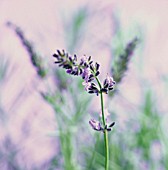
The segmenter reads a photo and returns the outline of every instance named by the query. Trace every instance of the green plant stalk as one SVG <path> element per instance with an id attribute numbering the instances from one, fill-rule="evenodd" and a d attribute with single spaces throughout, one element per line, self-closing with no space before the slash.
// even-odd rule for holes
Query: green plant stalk
<path id="1" fill-rule="evenodd" d="M 109 152 L 108 137 L 108 133 L 106 129 L 104 131 L 104 135 L 105 149 L 105 170 L 108 170 L 109 168 Z M 102 91 L 100 95 L 101 97 L 101 103 L 102 115 L 102 119 L 104 127 L 105 127 L 106 123 L 105 117 L 104 114 L 104 106 L 103 99 L 103 95 Z"/>
<path id="2" fill-rule="evenodd" d="M 105 149 L 105 170 L 108 170 L 109 168 L 109 150 L 108 137 L 108 133 L 106 129 L 104 131 L 104 135 Z M 104 128 L 105 128 L 106 122 L 104 114 L 104 108 L 103 95 L 102 91 L 100 91 L 101 105 L 102 116 L 102 120 Z M 95 76 L 97 83 L 98 81 L 98 84 L 100 88 L 101 90 L 101 87 L 102 89 L 101 84 L 98 78 L 96 77 Z"/>

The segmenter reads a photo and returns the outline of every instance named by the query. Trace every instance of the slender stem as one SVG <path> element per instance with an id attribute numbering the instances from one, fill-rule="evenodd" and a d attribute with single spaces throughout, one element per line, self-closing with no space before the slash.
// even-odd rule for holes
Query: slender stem
<path id="1" fill-rule="evenodd" d="M 109 168 L 109 152 L 108 137 L 108 133 L 106 129 L 104 131 L 104 135 L 105 149 L 105 170 L 108 170 Z M 105 127 L 106 123 L 105 117 L 104 114 L 104 107 L 103 100 L 103 96 L 102 91 L 100 95 L 101 97 L 101 103 L 102 115 L 102 119 L 104 127 Z"/>
<path id="2" fill-rule="evenodd" d="M 105 117 L 104 114 L 104 106 L 103 97 L 103 93 L 101 91 L 100 95 L 101 99 L 101 105 L 102 115 L 102 119 L 104 127 L 105 127 L 106 123 Z"/>
<path id="3" fill-rule="evenodd" d="M 108 170 L 109 168 L 109 150 L 108 137 L 108 133 L 106 129 L 104 131 L 104 135 L 105 149 L 105 170 Z M 101 102 L 102 117 L 102 120 L 104 128 L 105 128 L 106 124 L 106 121 L 104 113 L 104 105 L 103 98 L 103 94 L 104 93 L 100 92 Z M 96 79 L 101 90 L 101 84 L 98 78 L 96 76 Z"/>

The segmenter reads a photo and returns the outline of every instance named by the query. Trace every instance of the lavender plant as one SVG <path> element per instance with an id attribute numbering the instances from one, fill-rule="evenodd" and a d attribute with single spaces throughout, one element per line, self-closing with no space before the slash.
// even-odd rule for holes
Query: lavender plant
<path id="1" fill-rule="evenodd" d="M 138 42 L 139 42 L 139 39 L 136 37 L 130 41 L 126 46 L 122 54 L 121 53 L 118 57 L 117 56 L 113 62 L 112 68 L 111 71 L 113 74 L 114 80 L 115 78 L 116 83 L 120 83 L 124 75 L 124 74 L 126 71 L 127 70 L 129 61 L 136 47 Z"/>
<path id="2" fill-rule="evenodd" d="M 26 39 L 24 33 L 21 29 L 22 28 L 20 28 L 14 24 L 10 22 L 7 22 L 7 26 L 14 30 L 14 31 L 18 37 L 21 41 L 21 42 L 26 49 L 30 57 L 31 62 L 34 67 L 36 68 L 38 76 L 41 78 L 45 78 L 48 72 L 48 71 L 44 65 L 44 63 L 40 55 L 37 54 L 37 53 L 30 42 Z"/>
<path id="3" fill-rule="evenodd" d="M 136 37 L 134 38 L 127 44 L 126 44 L 125 48 L 123 48 L 122 52 L 118 55 L 114 55 L 113 61 L 111 67 L 111 72 L 116 83 L 119 84 L 122 80 L 125 74 L 125 73 L 128 69 L 128 65 L 132 55 L 133 55 L 134 52 L 140 40 Z M 110 93 L 109 97 L 113 97 L 116 92 L 117 92 L 117 88 L 115 88 L 115 90 Z"/>
<path id="4" fill-rule="evenodd" d="M 76 76 L 81 76 L 84 81 L 82 84 L 84 85 L 84 89 L 89 93 L 92 94 L 96 94 L 98 97 L 100 94 L 101 106 L 101 121 L 96 121 L 98 120 L 92 119 L 88 122 L 94 130 L 97 131 L 102 132 L 104 133 L 105 151 L 105 170 L 109 170 L 109 155 L 108 136 L 108 132 L 111 131 L 112 127 L 114 126 L 115 122 L 113 122 L 109 124 L 107 122 L 107 116 L 108 114 L 104 111 L 104 107 L 103 94 L 108 94 L 108 92 L 113 90 L 115 83 L 115 82 L 112 77 L 108 76 L 104 79 L 103 83 L 100 82 L 99 78 L 100 70 L 99 72 L 100 64 L 96 62 L 92 62 L 91 56 L 84 56 L 79 60 L 76 54 L 72 56 L 67 53 L 63 50 L 62 51 L 58 50 L 56 50 L 58 51 L 52 55 L 56 59 L 55 63 L 60 67 L 64 68 L 68 74 L 70 74 Z"/>

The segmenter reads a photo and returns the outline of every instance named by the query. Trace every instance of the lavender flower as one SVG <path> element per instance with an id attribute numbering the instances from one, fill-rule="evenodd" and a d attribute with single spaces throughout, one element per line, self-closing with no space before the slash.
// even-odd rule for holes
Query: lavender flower
<path id="1" fill-rule="evenodd" d="M 112 122 L 109 126 L 107 125 L 106 124 L 104 128 L 102 127 L 100 122 L 93 119 L 92 118 L 89 122 L 89 123 L 94 130 L 99 131 L 105 132 L 105 130 L 110 131 L 112 130 L 112 128 L 115 124 L 115 122 Z"/>
<path id="2" fill-rule="evenodd" d="M 100 122 L 93 119 L 92 118 L 89 122 L 89 123 L 94 130 L 98 131 L 102 131 L 103 129 L 101 126 Z"/>
<path id="3" fill-rule="evenodd" d="M 111 77 L 107 75 L 107 76 L 104 82 L 104 86 L 109 85 L 107 86 L 112 87 L 115 83 L 115 82 L 112 77 Z"/>
<path id="4" fill-rule="evenodd" d="M 106 128 L 107 131 L 111 131 L 113 126 L 115 125 L 115 122 L 113 122 L 108 126 L 106 125 L 104 129 L 105 130 Z"/>
<path id="5" fill-rule="evenodd" d="M 103 133 L 105 130 L 110 131 L 111 131 L 113 126 L 115 125 L 115 122 L 113 122 L 109 125 L 106 124 L 104 128 L 103 129 Z M 110 113 L 109 114 L 108 109 L 105 109 L 104 112 L 104 118 L 106 121 L 107 123 L 107 118 L 109 117 Z M 99 114 L 102 119 L 102 112 L 99 113 L 101 114 Z"/>
<path id="6" fill-rule="evenodd" d="M 103 92 L 107 94 L 109 90 L 110 91 L 113 90 L 115 83 L 115 82 L 112 77 L 111 77 L 107 75 L 106 79 L 104 80 L 103 87 L 101 90 Z"/>
<path id="7" fill-rule="evenodd" d="M 88 82 L 85 81 L 81 84 L 84 85 L 85 88 L 83 88 L 87 91 L 91 88 L 91 84 L 92 83 Z"/>
<path id="8" fill-rule="evenodd" d="M 123 53 L 118 56 L 117 56 L 114 58 L 112 67 L 111 71 L 116 82 L 117 83 L 121 82 L 122 79 L 128 67 L 129 60 L 130 60 L 133 53 L 134 52 L 137 45 L 139 41 L 139 39 L 137 38 L 135 38 L 127 44 L 125 48 Z"/>
<path id="9" fill-rule="evenodd" d="M 56 50 L 58 51 L 52 56 L 57 59 L 56 60 L 55 63 L 58 64 L 59 67 L 62 67 L 67 70 L 65 71 L 69 74 L 78 76 L 78 75 L 82 77 L 84 80 L 84 82 L 82 84 L 84 85 L 85 89 L 88 93 L 94 93 L 97 95 L 100 93 L 102 88 L 100 83 L 98 84 L 97 85 L 98 76 L 100 73 L 99 69 L 101 65 L 96 62 L 95 64 L 91 59 L 91 56 L 87 57 L 88 56 L 83 56 L 79 62 L 76 55 L 72 56 L 71 56 L 63 50 L 62 49 L 62 53 L 60 50 Z M 110 88 L 110 84 L 108 87 Z M 95 82 L 96 79 L 96 83 Z"/>
<path id="10" fill-rule="evenodd" d="M 113 90 L 113 89 L 115 82 L 112 77 L 108 76 L 106 78 L 104 81 L 103 86 L 98 77 L 100 73 L 99 69 L 101 65 L 96 62 L 95 63 L 91 60 L 91 56 L 87 57 L 88 56 L 83 56 L 80 60 L 80 61 L 77 60 L 77 56 L 75 55 L 72 57 L 67 54 L 64 50 L 61 52 L 57 49 L 57 53 L 52 56 L 55 57 L 57 61 L 55 63 L 64 68 L 68 74 L 77 75 L 81 76 L 85 82 L 81 83 L 84 85 L 85 90 L 89 93 L 94 93 L 98 96 L 100 94 L 101 101 L 101 105 L 102 113 L 101 112 L 102 120 L 100 124 L 100 122 L 93 119 L 90 120 L 89 123 L 94 130 L 103 132 L 104 134 L 105 148 L 105 155 L 106 153 L 105 160 L 105 169 L 108 170 L 109 164 L 109 154 L 108 149 L 109 151 L 108 142 L 108 131 L 111 131 L 111 129 L 114 125 L 116 123 L 112 122 L 108 127 L 107 123 L 106 125 L 107 117 L 109 114 L 107 110 L 106 109 L 104 113 L 103 94 L 104 93 L 108 94 L 108 91 Z M 101 125 L 102 122 L 102 127 Z"/>
<path id="11" fill-rule="evenodd" d="M 89 77 L 90 78 L 90 76 L 93 77 L 93 75 L 91 74 L 91 72 L 89 68 L 84 68 L 82 75 L 82 78 L 87 82 L 90 81 Z M 92 76 L 91 75 L 92 75 Z"/>
<path id="12" fill-rule="evenodd" d="M 91 56 L 89 56 L 89 57 L 84 55 L 81 59 L 80 64 L 80 65 L 85 67 L 89 67 L 89 65 L 90 65 L 94 62 L 91 60 Z"/>
<path id="13" fill-rule="evenodd" d="M 21 29 L 22 28 L 20 28 L 14 24 L 10 22 L 7 22 L 7 26 L 14 30 L 14 31 L 18 37 L 21 41 L 22 45 L 24 46 L 28 53 L 30 58 L 30 60 L 32 64 L 36 70 L 39 77 L 44 78 L 47 76 L 48 71 L 46 67 L 44 62 L 43 61 L 41 56 L 37 53 L 33 47 L 31 42 L 27 40 L 27 39 L 24 33 Z"/>

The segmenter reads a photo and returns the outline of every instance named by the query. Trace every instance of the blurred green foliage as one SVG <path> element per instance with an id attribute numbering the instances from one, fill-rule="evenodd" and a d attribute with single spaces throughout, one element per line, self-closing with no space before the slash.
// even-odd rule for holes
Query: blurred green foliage
<path id="1" fill-rule="evenodd" d="M 5 77 L 7 73 L 8 65 L 9 67 L 9 63 L 6 59 L 5 61 L 5 58 L 2 57 L 1 59 L 0 66 L 0 82 L 4 81 Z"/>
<path id="2" fill-rule="evenodd" d="M 85 35 L 86 30 L 85 32 L 87 21 L 88 15 L 88 11 L 87 7 L 83 7 L 79 9 L 78 9 L 76 13 L 74 13 L 72 17 L 69 21 L 65 20 L 67 19 L 63 20 L 64 25 L 65 41 L 66 41 L 65 43 L 67 47 L 67 51 L 71 52 L 69 53 L 73 53 L 78 50 L 76 49 L 80 46 Z"/>

